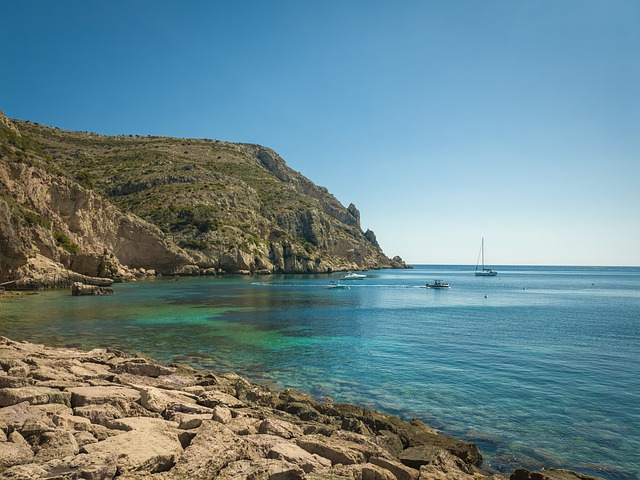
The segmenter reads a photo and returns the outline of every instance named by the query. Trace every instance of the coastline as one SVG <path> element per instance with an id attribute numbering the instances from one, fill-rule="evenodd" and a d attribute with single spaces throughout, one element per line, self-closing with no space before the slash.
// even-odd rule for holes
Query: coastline
<path id="1" fill-rule="evenodd" d="M 310 395 L 293 391 L 274 391 L 233 374 L 220 374 L 177 364 L 165 366 L 150 359 L 130 355 L 114 349 L 82 350 L 50 347 L 0 338 L 0 478 L 164 478 L 274 479 L 279 478 L 326 479 L 506 479 L 508 474 L 491 474 L 482 469 L 482 456 L 475 444 L 440 435 L 420 421 L 406 422 L 396 417 L 352 405 L 316 401 Z M 551 469 L 539 472 L 517 470 L 509 477 L 515 480 L 534 478 L 552 480 L 593 478 L 567 471 Z"/>

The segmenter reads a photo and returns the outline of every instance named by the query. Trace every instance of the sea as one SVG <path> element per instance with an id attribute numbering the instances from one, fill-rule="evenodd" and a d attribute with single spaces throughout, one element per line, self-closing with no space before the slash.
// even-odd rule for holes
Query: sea
<path id="1" fill-rule="evenodd" d="M 68 290 L 34 292 L 0 299 L 0 334 L 11 339 L 86 349 L 107 346 L 149 355 L 164 363 L 178 362 L 221 372 L 233 371 L 258 382 L 280 389 L 294 389 L 310 393 L 319 400 L 352 403 L 409 419 L 418 418 L 442 433 L 478 443 L 484 458 L 484 469 L 506 472 L 520 465 L 528 468 L 561 467 L 606 479 L 638 479 L 640 474 L 640 267 L 500 266 L 496 277 L 476 277 L 469 266 L 418 265 L 412 270 L 370 270 L 362 280 L 340 281 L 340 274 L 197 277 L 165 278 L 114 285 L 115 296 L 73 297 Z M 449 289 L 426 289 L 435 278 L 451 284 Z M 326 289 L 332 280 L 350 288 Z"/>

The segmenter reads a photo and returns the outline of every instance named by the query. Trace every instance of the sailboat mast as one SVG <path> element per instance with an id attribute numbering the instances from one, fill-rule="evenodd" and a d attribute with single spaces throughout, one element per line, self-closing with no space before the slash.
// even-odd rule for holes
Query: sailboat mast
<path id="1" fill-rule="evenodd" d="M 479 264 L 481 258 L 482 264 L 482 270 L 478 270 L 478 263 L 476 266 L 476 270 L 475 275 L 478 276 L 490 276 L 492 277 L 497 275 L 497 272 L 489 268 L 485 268 L 484 247 L 484 237 L 482 237 L 481 247 L 481 251 L 478 258 L 478 262 Z"/>

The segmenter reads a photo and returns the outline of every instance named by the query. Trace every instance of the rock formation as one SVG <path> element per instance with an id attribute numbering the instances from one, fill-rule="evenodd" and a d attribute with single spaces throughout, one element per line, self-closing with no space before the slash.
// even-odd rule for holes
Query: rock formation
<path id="1" fill-rule="evenodd" d="M 80 282 L 74 282 L 72 286 L 72 295 L 76 296 L 95 295 L 113 295 L 114 293 L 113 289 L 96 285 L 87 285 Z"/>
<path id="2" fill-rule="evenodd" d="M 11 479 L 49 478 L 54 479 L 189 479 L 252 480 L 282 479 L 479 480 L 490 477 L 479 468 L 482 458 L 475 444 L 442 436 L 418 420 L 406 422 L 395 417 L 352 405 L 316 401 L 306 394 L 289 391 L 278 392 L 250 382 L 236 375 L 195 370 L 183 365 L 164 366 L 142 357 L 133 357 L 112 349 L 85 351 L 64 348 L 55 349 L 0 337 L 0 478 Z M 564 471 L 560 477 L 547 472 L 517 470 L 512 479 L 575 480 L 588 478 Z"/>
<path id="3" fill-rule="evenodd" d="M 372 231 L 362 232 L 359 211 L 352 203 L 347 209 L 327 191 L 288 167 L 281 157 L 264 146 L 205 140 L 128 136 L 111 137 L 78 132 L 69 132 L 37 124 L 9 119 L 0 112 L 0 284 L 9 282 L 12 288 L 34 288 L 50 286 L 70 286 L 75 280 L 91 284 L 93 278 L 127 279 L 149 269 L 164 274 L 187 272 L 305 273 L 378 268 L 407 268 L 406 263 L 386 258 Z"/>

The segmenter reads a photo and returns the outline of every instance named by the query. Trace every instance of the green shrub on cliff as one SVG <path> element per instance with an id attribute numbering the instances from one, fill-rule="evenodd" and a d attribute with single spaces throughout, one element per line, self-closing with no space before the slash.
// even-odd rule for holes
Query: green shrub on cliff
<path id="1" fill-rule="evenodd" d="M 54 237 L 57 243 L 63 248 L 70 253 L 76 254 L 80 252 L 79 246 L 76 243 L 72 242 L 70 238 L 64 233 L 59 231 L 54 231 Z"/>
<path id="2" fill-rule="evenodd" d="M 47 228 L 51 228 L 51 221 L 36 213 L 30 210 L 26 210 L 24 213 L 24 217 L 27 223 L 31 225 L 38 225 Z"/>
<path id="3" fill-rule="evenodd" d="M 194 239 L 191 239 L 179 242 L 179 246 L 183 248 L 198 250 L 204 250 L 209 247 L 208 243 L 200 240 Z"/>

